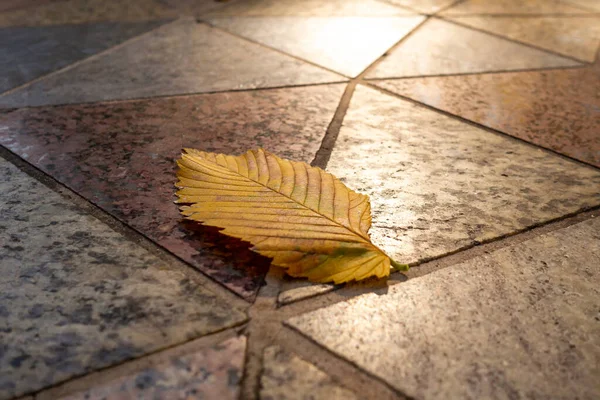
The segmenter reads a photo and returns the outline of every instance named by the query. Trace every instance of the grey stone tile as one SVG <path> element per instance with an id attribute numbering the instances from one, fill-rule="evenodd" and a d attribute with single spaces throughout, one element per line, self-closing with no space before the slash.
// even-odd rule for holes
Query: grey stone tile
<path id="1" fill-rule="evenodd" d="M 407 282 L 390 287 L 386 295 L 369 294 L 290 319 L 289 324 L 323 345 L 410 396 L 428 399 L 503 399 L 516 398 L 543 399 L 596 399 L 600 397 L 600 303 L 600 217 L 458 264 Z"/>
<path id="2" fill-rule="evenodd" d="M 326 400 L 359 399 L 354 393 L 340 386 L 324 372 L 315 366 L 292 353 L 286 352 L 278 346 L 271 346 L 264 351 L 263 370 L 261 378 L 260 400 Z"/>
<path id="3" fill-rule="evenodd" d="M 600 17 L 550 16 L 539 17 L 513 16 L 508 17 L 498 16 L 457 16 L 448 17 L 452 20 L 468 26 L 486 31 L 515 40 L 578 59 L 583 61 L 594 62 L 600 42 Z"/>
<path id="4" fill-rule="evenodd" d="M 324 16 L 382 16 L 405 15 L 414 14 L 414 11 L 392 5 L 383 1 L 375 0 L 330 0 L 326 1 L 318 0 L 248 0 L 246 1 L 237 1 L 230 4 L 217 10 L 209 12 L 208 16 Z"/>
<path id="5" fill-rule="evenodd" d="M 261 43 L 351 77 L 359 74 L 422 21 L 422 16 L 401 16 L 399 17 L 237 17 L 210 18 L 209 23 Z"/>
<path id="6" fill-rule="evenodd" d="M 512 139 L 494 134 L 422 107 L 363 86 L 357 86 L 327 168 L 350 187 L 371 197 L 373 220 L 371 239 L 399 262 L 414 263 L 442 255 L 600 204 L 600 172 Z"/>
<path id="7" fill-rule="evenodd" d="M 160 22 L 127 23 L 104 23 L 85 25 L 66 25 L 46 27 L 21 27 L 0 29 L 0 37 L 11 38 L 0 43 L 0 92 L 6 91 L 52 71 L 56 70 L 113 46 L 160 25 Z"/>
<path id="8" fill-rule="evenodd" d="M 13 107 L 90 102 L 229 90 L 258 88 L 338 81 L 344 81 L 343 77 L 241 39 L 199 23 L 192 19 L 182 19 L 159 28 L 140 39 L 90 61 L 16 91 L 0 98 L 0 107 Z"/>
<path id="9" fill-rule="evenodd" d="M 332 284 L 319 284 L 310 282 L 305 280 L 294 279 L 284 281 L 277 299 L 279 305 L 286 305 L 301 300 L 330 292 L 334 290 L 336 286 Z"/>
<path id="10" fill-rule="evenodd" d="M 506 71 L 522 69 L 579 66 L 584 64 L 578 62 L 490 35 L 438 19 L 430 19 L 413 34 L 404 41 L 385 58 L 374 70 L 370 72 L 367 78 L 402 77 L 498 71 Z"/>
<path id="11" fill-rule="evenodd" d="M 40 389 L 99 368 L 106 367 L 169 346 L 241 323 L 246 319 L 244 312 L 223 303 L 222 299 L 138 246 L 132 243 L 96 219 L 81 212 L 74 205 L 4 160 L 0 159 L 1 182 L 0 187 L 0 248 L 0 324 L 2 339 L 0 345 L 0 399 L 6 399 Z"/>
<path id="12" fill-rule="evenodd" d="M 85 391 L 61 398 L 64 400 L 102 400 L 149 399 L 208 399 L 231 400 L 238 399 L 240 390 L 240 383 L 243 373 L 246 344 L 246 338 L 242 336 L 227 340 L 208 348 L 179 357 L 175 357 L 168 361 L 94 387 Z"/>

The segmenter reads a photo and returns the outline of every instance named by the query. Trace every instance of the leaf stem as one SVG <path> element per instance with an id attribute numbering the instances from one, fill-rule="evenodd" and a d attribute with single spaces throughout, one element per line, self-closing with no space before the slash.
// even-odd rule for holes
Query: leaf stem
<path id="1" fill-rule="evenodd" d="M 407 264 L 401 264 L 390 258 L 391 265 L 393 270 L 396 271 L 408 271 L 409 269 L 409 265 Z"/>

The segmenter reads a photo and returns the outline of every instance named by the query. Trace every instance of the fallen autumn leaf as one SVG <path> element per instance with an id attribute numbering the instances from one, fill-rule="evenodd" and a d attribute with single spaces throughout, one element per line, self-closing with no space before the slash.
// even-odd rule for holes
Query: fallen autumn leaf
<path id="1" fill-rule="evenodd" d="M 396 263 L 371 242 L 368 234 L 371 224 L 370 204 L 368 196 L 354 192 L 332 175 L 316 167 L 312 167 L 305 163 L 282 159 L 261 149 L 249 151 L 239 156 L 210 153 L 186 148 L 178 162 L 177 202 L 185 218 L 223 229 L 221 233 L 249 242 L 253 245 L 252 250 L 273 259 L 272 264 L 285 269 L 288 274 L 295 277 L 306 277 L 312 281 L 341 283 L 375 276 L 381 278 L 389 276 L 391 265 L 398 270 L 407 270 L 409 266 Z"/>

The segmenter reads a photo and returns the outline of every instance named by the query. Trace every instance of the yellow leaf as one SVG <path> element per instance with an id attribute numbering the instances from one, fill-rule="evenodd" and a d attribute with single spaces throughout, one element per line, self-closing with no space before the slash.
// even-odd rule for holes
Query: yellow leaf
<path id="1" fill-rule="evenodd" d="M 341 283 L 375 276 L 381 278 L 389 275 L 391 263 L 397 269 L 408 269 L 405 265 L 397 264 L 371 242 L 368 233 L 371 224 L 370 203 L 367 196 L 352 191 L 332 175 L 320 169 L 303 163 L 282 159 L 261 149 L 249 151 L 245 154 L 238 156 L 210 153 L 186 148 L 178 162 L 177 203 L 184 204 L 180 208 L 182 214 L 188 219 L 212 226 L 223 228 L 222 233 L 249 242 L 253 245 L 252 250 L 273 259 L 272 264 L 285 269 L 290 276 L 305 277 L 312 281 Z"/>

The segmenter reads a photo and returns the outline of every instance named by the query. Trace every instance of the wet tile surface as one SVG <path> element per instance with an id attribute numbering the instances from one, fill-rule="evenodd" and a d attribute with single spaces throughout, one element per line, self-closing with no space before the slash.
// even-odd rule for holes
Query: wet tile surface
<path id="1" fill-rule="evenodd" d="M 319 17 L 289 17 L 213 18 L 209 20 L 211 24 L 317 64 L 351 77 L 359 74 L 423 20 L 419 15 L 410 17 L 333 17 L 329 18 Z"/>
<path id="2" fill-rule="evenodd" d="M 37 6 L 10 10 L 0 14 L 0 26 L 38 26 L 72 24 L 79 24 L 110 21 L 144 21 L 176 17 L 178 14 L 174 8 L 169 6 L 168 2 L 178 0 L 140 0 L 130 1 L 108 0 L 67 0 L 65 1 L 38 2 Z"/>
<path id="3" fill-rule="evenodd" d="M 451 18 L 452 20 L 468 26 L 480 29 L 544 49 L 552 51 L 584 61 L 591 62 L 595 60 L 596 52 L 600 44 L 600 17 L 509 17 L 487 16 L 460 16 Z"/>
<path id="4" fill-rule="evenodd" d="M 94 400 L 157 399 L 238 399 L 240 390 L 239 386 L 243 373 L 246 340 L 244 336 L 230 339 L 216 345 L 194 353 L 172 359 L 168 362 L 145 369 L 135 374 L 123 377 L 102 385 L 97 386 L 89 390 L 62 398 L 62 400 Z"/>
<path id="5" fill-rule="evenodd" d="M 553 14 L 566 15 L 589 14 L 589 12 L 579 7 L 571 5 L 566 2 L 558 0 L 529 0 L 525 1 L 519 0 L 467 0 L 456 5 L 442 12 L 441 15 L 454 15 L 487 14 L 496 15 L 509 14 L 534 15 Z"/>
<path id="6" fill-rule="evenodd" d="M 438 108 L 580 160 L 600 167 L 600 91 L 600 73 L 596 70 L 587 68 L 581 69 L 450 77 L 411 79 L 379 82 L 378 85 L 397 93 Z"/>
<path id="7" fill-rule="evenodd" d="M 600 218 L 596 218 L 447 268 L 408 282 L 390 287 L 386 295 L 369 294 L 291 319 L 289 323 L 314 340 L 376 375 L 407 395 L 417 398 L 435 399 L 439 398 L 490 399 L 523 398 L 586 399 L 599 398 L 600 391 L 597 378 L 600 373 L 600 318 L 598 304 L 600 281 Z"/>
<path id="8" fill-rule="evenodd" d="M 436 13 L 445 8 L 451 5 L 458 0 L 387 0 L 392 4 L 406 7 L 419 12 L 426 13 Z"/>
<path id="9" fill-rule="evenodd" d="M 0 263 L 0 323 L 2 338 L 0 345 L 0 399 L 7 399 L 54 384 L 87 372 L 112 365 L 169 346 L 241 323 L 246 319 L 244 313 L 223 302 L 222 298 L 193 282 L 184 274 L 175 270 L 94 218 L 85 214 L 69 202 L 1 158 L 0 169 L 3 179 L 0 183 L 0 201 L 3 205 L 0 215 L 1 248 Z"/>
<path id="10" fill-rule="evenodd" d="M 0 45 L 0 93 L 36 78 L 102 51 L 135 36 L 159 26 L 161 22 L 147 22 L 145 23 L 105 23 L 86 25 L 66 25 L 36 28 L 8 28 L 0 29 L 0 37 L 11 37 L 10 41 L 3 41 Z"/>
<path id="11" fill-rule="evenodd" d="M 405 77 L 416 76 L 513 70 L 520 69 L 558 67 L 583 65 L 580 63 L 535 49 L 438 19 L 430 19 L 387 56 L 383 60 L 366 78 Z"/>
<path id="12" fill-rule="evenodd" d="M 211 151 L 238 154 L 257 147 L 262 147 L 283 157 L 310 162 L 314 157 L 343 92 L 344 84 L 324 86 L 203 95 L 106 104 L 22 109 L 0 114 L 0 143 L 180 257 L 246 298 L 252 298 L 260 285 L 269 263 L 243 252 L 234 257 L 230 251 L 218 252 L 223 244 L 201 232 L 194 234 L 179 222 L 179 214 L 174 204 L 175 160 L 185 146 Z M 210 240 L 215 240 L 219 246 L 211 245 Z"/>
<path id="13" fill-rule="evenodd" d="M 279 305 L 284 305 L 309 298 L 335 290 L 336 286 L 332 284 L 321 284 L 313 283 L 305 280 L 291 279 L 286 281 L 282 285 L 277 301 Z"/>
<path id="14" fill-rule="evenodd" d="M 342 77 L 319 68 L 211 28 L 192 19 L 183 19 L 161 27 L 145 36 L 116 50 L 64 72 L 38 82 L 0 98 L 0 107 L 15 107 L 88 102 L 228 90 L 342 81 Z"/>
<path id="15" fill-rule="evenodd" d="M 327 1 L 317 0 L 252 0 L 234 2 L 220 9 L 209 13 L 210 16 L 326 16 L 386 16 L 414 14 L 413 11 L 401 7 L 397 7 L 378 0 L 331 0 Z"/>
<path id="16" fill-rule="evenodd" d="M 354 393 L 340 386 L 324 372 L 305 360 L 276 346 L 271 346 L 264 351 L 263 372 L 261 377 L 260 400 L 296 400 L 309 399 L 314 400 L 359 399 Z"/>
<path id="17" fill-rule="evenodd" d="M 446 254 L 477 243 L 511 233 L 542 222 L 600 204 L 600 172 L 512 139 L 491 133 L 411 103 L 359 85 L 353 97 L 327 168 L 351 188 L 370 196 L 373 216 L 372 240 L 399 262 L 411 263 Z"/>

